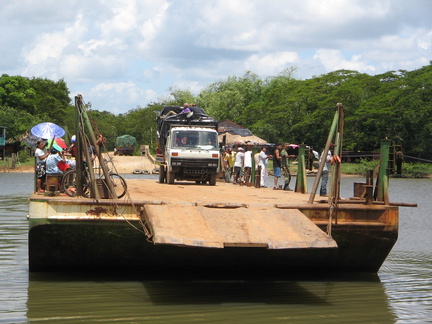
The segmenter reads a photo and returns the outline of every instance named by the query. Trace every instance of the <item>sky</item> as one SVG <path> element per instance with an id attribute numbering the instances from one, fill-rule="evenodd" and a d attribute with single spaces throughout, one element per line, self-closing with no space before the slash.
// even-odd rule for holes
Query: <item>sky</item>
<path id="1" fill-rule="evenodd" d="M 277 75 L 285 69 L 295 68 L 293 76 L 298 79 L 306 79 L 341 69 L 353 70 L 372 75 L 400 69 L 411 71 L 430 64 L 432 57 L 432 0 L 61 0 L 0 0 L 0 73 L 15 76 L 46 78 L 56 81 L 63 78 L 69 87 L 71 98 L 79 94 L 97 110 L 120 114 L 168 97 L 170 88 L 190 91 L 195 95 L 214 82 L 233 76 L 242 76 L 247 70 L 263 78 Z"/>

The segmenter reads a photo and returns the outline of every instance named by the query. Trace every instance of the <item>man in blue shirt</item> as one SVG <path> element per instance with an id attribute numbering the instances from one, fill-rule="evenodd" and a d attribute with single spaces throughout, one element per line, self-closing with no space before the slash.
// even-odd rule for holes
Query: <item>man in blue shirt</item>
<path id="1" fill-rule="evenodd" d="M 57 150 L 56 149 L 52 149 L 50 155 L 47 157 L 46 162 L 46 173 L 49 175 L 61 175 L 62 171 L 58 168 L 58 163 L 61 161 L 66 161 L 64 155 L 63 157 L 63 153 L 62 156 L 59 155 Z"/>

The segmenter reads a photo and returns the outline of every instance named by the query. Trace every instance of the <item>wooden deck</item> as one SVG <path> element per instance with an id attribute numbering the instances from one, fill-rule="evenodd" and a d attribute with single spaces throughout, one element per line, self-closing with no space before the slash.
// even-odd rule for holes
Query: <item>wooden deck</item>
<path id="1" fill-rule="evenodd" d="M 193 182 L 176 182 L 172 185 L 166 184 L 161 184 L 154 180 L 135 180 L 127 179 L 128 189 L 132 200 L 158 200 L 173 203 L 219 205 L 217 204 L 234 205 L 246 205 L 251 206 L 283 204 L 301 205 L 306 204 L 309 198 L 309 194 L 296 193 L 292 191 L 276 190 L 269 188 L 258 188 L 245 186 L 235 185 L 231 183 L 218 182 L 215 186 L 194 184 Z"/>

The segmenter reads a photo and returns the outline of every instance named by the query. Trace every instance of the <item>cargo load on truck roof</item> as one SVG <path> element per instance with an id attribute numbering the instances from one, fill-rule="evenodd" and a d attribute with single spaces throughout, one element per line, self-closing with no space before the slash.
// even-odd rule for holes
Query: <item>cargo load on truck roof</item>
<path id="1" fill-rule="evenodd" d="M 123 135 L 116 138 L 116 146 L 122 147 L 135 148 L 137 144 L 136 138 L 130 135 Z"/>
<path id="2" fill-rule="evenodd" d="M 208 116 L 202 108 L 196 107 L 189 107 L 190 112 L 183 112 L 185 107 L 179 106 L 165 106 L 162 110 L 157 118 L 157 130 L 159 145 L 160 149 L 164 149 L 168 133 L 172 126 L 192 126 L 211 127 L 217 129 L 218 121 L 212 117 Z"/>

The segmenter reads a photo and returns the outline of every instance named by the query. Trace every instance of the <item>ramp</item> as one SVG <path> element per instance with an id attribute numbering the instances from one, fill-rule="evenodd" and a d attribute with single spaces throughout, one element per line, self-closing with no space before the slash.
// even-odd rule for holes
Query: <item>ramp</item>
<path id="1" fill-rule="evenodd" d="M 337 248 L 336 242 L 319 228 L 301 212 L 297 209 L 287 209 L 247 207 L 214 207 L 183 205 L 144 205 L 144 217 L 153 235 L 153 244 L 168 244 L 214 248 L 235 247 L 264 247 L 270 249 L 328 248 Z"/>

